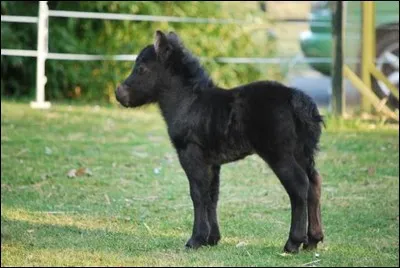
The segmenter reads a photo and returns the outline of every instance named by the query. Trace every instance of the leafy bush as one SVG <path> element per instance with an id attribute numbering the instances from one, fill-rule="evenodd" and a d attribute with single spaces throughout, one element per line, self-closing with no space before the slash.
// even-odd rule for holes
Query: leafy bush
<path id="1" fill-rule="evenodd" d="M 243 25 L 227 24 L 206 24 L 103 20 L 50 17 L 49 52 L 63 53 L 112 54 L 137 54 L 141 48 L 152 42 L 155 30 L 176 31 L 189 49 L 199 57 L 213 58 L 218 57 L 264 57 L 275 56 L 275 43 L 268 39 L 265 32 L 250 32 Z M 113 92 L 116 85 L 126 77 L 132 68 L 133 62 L 117 61 L 80 61 L 46 60 L 46 74 L 48 81 L 46 85 L 46 99 L 80 99 L 88 101 L 115 101 Z M 254 2 L 214 2 L 186 1 L 180 2 L 162 1 L 49 1 L 50 9 L 61 10 L 171 16 L 192 17 L 249 19 L 265 21 L 265 15 Z M 1 95 L 6 96 L 34 96 L 35 90 L 36 58 L 1 56 Z M 259 79 L 278 79 L 279 71 L 270 66 L 253 64 L 230 64 L 218 63 L 212 60 L 208 60 L 203 63 L 217 84 L 224 87 L 230 87 Z M 37 41 L 37 30 L 35 24 L 25 24 L 2 22 L 1 29 L 1 48 L 36 49 Z M 38 1 L 1 1 L 1 14 L 37 16 Z"/>

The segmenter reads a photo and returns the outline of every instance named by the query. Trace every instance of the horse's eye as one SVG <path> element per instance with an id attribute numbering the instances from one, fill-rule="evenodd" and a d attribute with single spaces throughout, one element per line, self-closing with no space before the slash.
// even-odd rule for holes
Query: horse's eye
<path id="1" fill-rule="evenodd" d="M 143 66 L 139 66 L 138 68 L 138 72 L 139 74 L 143 74 L 145 72 L 145 68 Z"/>

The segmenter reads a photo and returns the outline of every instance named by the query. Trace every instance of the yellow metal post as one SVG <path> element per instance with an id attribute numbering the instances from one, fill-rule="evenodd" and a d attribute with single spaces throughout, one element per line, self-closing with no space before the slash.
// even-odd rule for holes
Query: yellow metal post
<path id="1" fill-rule="evenodd" d="M 398 109 L 394 112 L 386 105 L 388 98 L 379 99 L 373 90 L 372 79 L 373 77 L 385 83 L 392 92 L 394 96 L 398 99 L 399 95 L 394 85 L 385 77 L 383 73 L 376 68 L 376 41 L 375 18 L 375 3 L 372 1 L 364 1 L 361 3 L 363 12 L 362 19 L 362 37 L 361 70 L 360 78 L 345 64 L 343 68 L 344 76 L 348 78 L 361 94 L 362 100 L 362 110 L 368 112 L 372 112 L 372 108 L 375 108 L 375 111 L 399 122 L 399 116 Z"/>
<path id="2" fill-rule="evenodd" d="M 372 89 L 372 85 L 370 71 L 370 63 L 375 63 L 375 9 L 375 5 L 373 1 L 362 1 L 362 24 L 363 28 L 362 33 L 362 47 L 361 70 L 361 79 L 366 87 Z M 362 96 L 362 109 L 367 112 L 370 112 L 372 107 L 371 104 L 366 97 Z"/>

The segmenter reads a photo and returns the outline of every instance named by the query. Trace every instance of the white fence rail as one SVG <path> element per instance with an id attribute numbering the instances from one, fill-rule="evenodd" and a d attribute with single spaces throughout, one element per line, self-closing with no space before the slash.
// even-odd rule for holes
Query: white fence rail
<path id="1" fill-rule="evenodd" d="M 291 57 L 281 58 L 262 58 L 240 57 L 222 57 L 212 58 L 200 57 L 200 60 L 205 61 L 212 60 L 221 63 L 251 64 L 280 64 L 301 63 L 330 63 L 332 60 L 326 57 L 324 58 L 320 57 L 316 58 L 307 58 L 301 57 L 295 58 Z M 59 60 L 66 60 L 89 61 L 107 60 L 126 61 L 135 61 L 137 56 L 138 55 L 130 55 L 126 54 L 116 55 L 98 55 L 84 54 L 62 53 L 54 53 L 48 52 L 46 59 Z M 4 49 L 3 49 L 1 49 L 1 55 L 10 56 L 37 57 L 38 52 L 35 50 Z"/>
<path id="2" fill-rule="evenodd" d="M 92 19 L 115 20 L 142 21 L 158 21 L 175 22 L 198 23 L 235 24 L 245 24 L 254 22 L 230 19 L 200 18 L 182 17 L 141 15 L 110 13 L 82 12 L 72 11 L 63 11 L 49 10 L 47 1 L 39 1 L 39 12 L 38 17 L 24 16 L 15 16 L 1 15 L 1 22 L 34 23 L 38 24 L 37 50 L 1 49 L 1 55 L 8 56 L 37 57 L 36 88 L 36 101 L 31 102 L 31 107 L 46 109 L 51 106 L 50 102 L 45 102 L 45 85 L 47 81 L 45 74 L 45 62 L 47 59 L 54 60 L 77 60 L 86 61 L 107 60 L 130 61 L 135 61 L 137 55 L 96 55 L 82 54 L 60 53 L 54 53 L 48 52 L 48 37 L 49 17 L 57 17 L 80 18 Z M 251 58 L 229 57 L 221 57 L 219 58 L 200 58 L 205 61 L 212 60 L 222 63 L 251 64 L 287 64 L 291 66 L 298 63 L 327 63 L 331 62 L 331 58 L 306 58 L 301 57 L 289 58 Z"/>
<path id="3" fill-rule="evenodd" d="M 10 22 L 27 23 L 36 23 L 38 22 L 38 18 L 37 17 L 27 16 L 15 16 L 1 15 L 1 22 Z"/>
<path id="4" fill-rule="evenodd" d="M 125 14 L 113 13 L 84 12 L 72 11 L 63 11 L 49 10 L 49 16 L 56 17 L 81 18 L 93 19 L 114 20 L 140 21 L 167 22 L 175 22 L 198 23 L 205 23 L 209 24 L 213 23 L 220 24 L 248 24 L 252 22 L 230 19 L 201 18 L 185 17 L 162 16 L 144 15 Z"/>

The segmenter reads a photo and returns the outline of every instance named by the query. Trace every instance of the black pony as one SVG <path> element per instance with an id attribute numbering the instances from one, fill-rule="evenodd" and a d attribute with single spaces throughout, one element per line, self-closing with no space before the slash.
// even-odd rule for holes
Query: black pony
<path id="1" fill-rule="evenodd" d="M 151 103 L 157 103 L 168 128 L 170 139 L 177 152 L 180 163 L 186 174 L 190 185 L 190 193 L 194 208 L 194 221 L 192 235 L 185 245 L 190 248 L 197 248 L 203 245 L 216 245 L 221 237 L 217 217 L 217 206 L 219 190 L 219 173 L 222 164 L 238 160 L 256 152 L 270 167 L 279 179 L 289 195 L 291 204 L 291 224 L 289 237 L 283 249 L 288 252 L 298 252 L 300 246 L 303 242 L 305 249 L 314 249 L 323 238 L 320 209 L 321 177 L 315 167 L 314 156 L 317 150 L 323 121 L 313 100 L 301 91 L 270 81 L 258 81 L 227 90 L 217 87 L 197 60 L 184 46 L 176 34 L 171 32 L 166 35 L 160 31 L 156 31 L 154 44 L 147 46 L 141 51 L 131 74 L 116 90 L 116 98 L 124 107 L 136 107 Z"/>

